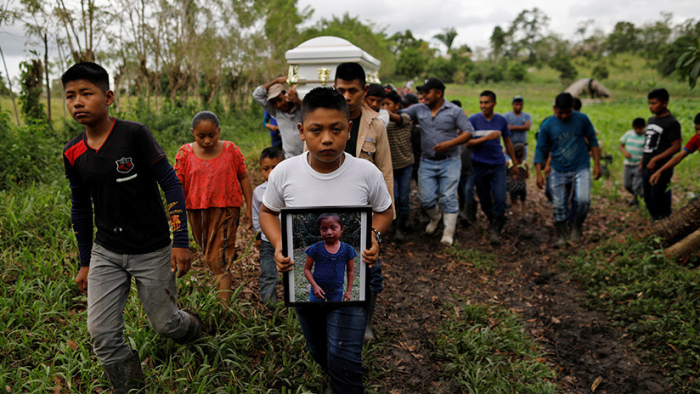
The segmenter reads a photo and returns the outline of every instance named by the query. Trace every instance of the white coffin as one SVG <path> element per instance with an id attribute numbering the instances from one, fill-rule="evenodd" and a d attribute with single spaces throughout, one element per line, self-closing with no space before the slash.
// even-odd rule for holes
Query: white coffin
<path id="1" fill-rule="evenodd" d="M 379 83 L 378 72 L 381 62 L 363 50 L 344 39 L 332 36 L 321 36 L 309 40 L 290 50 L 284 54 L 289 65 L 288 76 L 288 83 L 296 86 L 300 99 L 313 88 L 323 86 L 329 87 L 333 86 L 336 68 L 340 63 L 349 62 L 358 62 L 364 69 L 367 76 L 367 83 Z"/>

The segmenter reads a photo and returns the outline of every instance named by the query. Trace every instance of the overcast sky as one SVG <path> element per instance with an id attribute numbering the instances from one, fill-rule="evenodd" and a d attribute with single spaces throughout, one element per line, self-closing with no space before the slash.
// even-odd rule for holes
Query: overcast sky
<path id="1" fill-rule="evenodd" d="M 480 0 L 444 0 L 438 1 L 416 0 L 348 0 L 342 1 L 316 0 L 298 0 L 298 8 L 303 9 L 307 6 L 315 10 L 309 23 L 313 24 L 322 18 L 330 18 L 334 15 L 341 16 L 346 12 L 364 22 L 369 21 L 384 29 L 388 35 L 409 29 L 418 37 L 431 42 L 434 47 L 444 49 L 432 37 L 446 28 L 453 27 L 459 32 L 454 42 L 456 46 L 467 44 L 473 49 L 487 46 L 489 38 L 496 24 L 506 28 L 523 9 L 540 8 L 550 19 L 549 30 L 568 39 L 573 39 L 579 23 L 593 19 L 595 24 L 589 29 L 599 28 L 609 33 L 617 21 L 629 21 L 638 26 L 661 19 L 661 12 L 673 13 L 673 23 L 677 24 L 691 18 L 700 20 L 700 0 L 672 0 L 668 1 L 650 0 L 592 0 L 573 2 L 558 0 Z M 21 25 L 0 27 L 0 44 L 5 55 L 10 73 L 13 77 L 19 74 L 18 63 L 27 57 L 29 49 L 38 49 L 37 45 L 27 45 Z M 78 0 L 67 0 L 68 4 Z"/>

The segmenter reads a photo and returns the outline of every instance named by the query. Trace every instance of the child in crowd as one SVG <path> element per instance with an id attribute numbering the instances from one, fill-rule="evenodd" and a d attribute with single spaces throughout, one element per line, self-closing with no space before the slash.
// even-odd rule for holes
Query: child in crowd
<path id="1" fill-rule="evenodd" d="M 308 151 L 299 156 L 284 161 L 270 174 L 260 211 L 260 225 L 275 250 L 275 262 L 280 273 L 292 270 L 292 263 L 289 257 L 283 256 L 279 212 L 283 207 L 338 206 L 371 205 L 373 211 L 371 248 L 362 252 L 363 262 L 371 266 L 377 263 L 382 233 L 388 228 L 393 219 L 392 201 L 382 174 L 375 165 L 367 160 L 356 158 L 344 152 L 350 133 L 351 124 L 347 100 L 337 91 L 326 88 L 315 88 L 304 97 L 301 108 L 302 122 L 299 126 L 302 140 L 306 142 Z M 367 307 L 338 305 L 328 306 L 296 306 L 297 316 L 312 357 L 329 375 L 333 393 L 363 393 L 362 347 L 367 318 Z"/>
<path id="2" fill-rule="evenodd" d="M 373 110 L 379 114 L 378 118 L 387 126 L 390 120 L 390 117 L 388 111 L 382 107 L 383 102 L 386 96 L 386 88 L 382 85 L 375 83 L 367 85 L 369 86 L 366 94 L 364 98 L 364 103 Z"/>
<path id="3" fill-rule="evenodd" d="M 394 178 L 394 195 L 397 207 L 397 220 L 396 231 L 394 237 L 396 241 L 401 242 L 405 240 L 404 230 L 406 231 L 410 222 L 409 203 L 411 180 L 413 173 L 414 156 L 411 141 L 411 137 L 412 123 L 410 117 L 406 114 L 398 114 L 402 104 L 402 100 L 396 91 L 391 91 L 387 93 L 382 106 L 384 110 L 387 110 L 390 116 L 390 121 L 386 128 L 390 146 Z"/>
<path id="4" fill-rule="evenodd" d="M 276 301 L 276 297 L 275 286 L 278 278 L 278 274 L 274 260 L 274 249 L 265 235 L 261 230 L 259 219 L 259 213 L 262 202 L 262 198 L 267 187 L 268 178 L 272 170 L 285 159 L 284 150 L 280 147 L 268 147 L 263 150 L 260 155 L 260 167 L 264 182 L 255 188 L 252 199 L 252 218 L 253 226 L 258 234 L 258 244 L 260 259 L 260 277 L 259 282 L 261 301 L 264 304 Z"/>
<path id="5" fill-rule="evenodd" d="M 660 173 L 654 184 L 649 183 L 650 177 L 668 162 L 681 148 L 681 126 L 668 109 L 669 93 L 665 88 L 653 89 L 648 95 L 648 108 L 653 115 L 648 121 L 645 130 L 645 141 L 643 157 L 640 163 L 640 170 L 643 180 L 644 200 L 653 222 L 670 216 L 672 210 L 672 192 L 668 186 L 673 175 L 673 167 Z"/>
<path id="6" fill-rule="evenodd" d="M 519 215 L 524 222 L 526 214 L 526 200 L 527 194 L 526 181 L 529 176 L 529 171 L 528 164 L 524 161 L 525 157 L 525 145 L 520 143 L 514 144 L 514 160 L 508 161 L 507 180 L 507 188 L 510 195 L 512 204 L 511 208 L 513 213 L 513 219 L 517 222 Z M 520 214 L 518 212 L 518 205 L 521 205 Z"/>
<path id="7" fill-rule="evenodd" d="M 351 300 L 352 286 L 355 278 L 354 265 L 354 258 L 358 255 L 352 246 L 339 240 L 343 233 L 343 225 L 340 216 L 334 213 L 324 213 L 317 218 L 317 223 L 322 240 L 314 244 L 305 250 L 307 256 L 304 267 L 304 274 L 310 285 L 310 301 L 314 302 L 325 301 L 347 301 Z M 344 274 L 347 273 L 347 283 L 345 292 L 343 294 Z"/>
<path id="8" fill-rule="evenodd" d="M 274 147 L 282 147 L 282 143 L 280 131 L 276 119 L 265 110 L 264 113 L 263 125 L 266 129 L 270 130 L 271 146 Z"/>
<path id="9" fill-rule="evenodd" d="M 700 113 L 695 115 L 694 121 L 695 135 L 690 139 L 681 152 L 677 154 L 651 176 L 649 181 L 651 185 L 656 185 L 664 172 L 673 168 L 683 160 L 684 158 L 700 149 Z"/>
<path id="10" fill-rule="evenodd" d="M 245 221 L 251 218 L 252 194 L 252 187 L 240 149 L 233 142 L 219 140 L 220 130 L 219 120 L 213 112 L 201 111 L 193 117 L 191 131 L 196 143 L 189 143 L 182 146 L 176 156 L 175 169 L 182 185 L 186 197 L 187 215 L 195 240 L 202 249 L 206 266 L 216 276 L 215 283 L 218 298 L 223 301 L 229 300 L 232 294 L 231 289 L 232 280 L 229 271 L 231 264 L 236 257 L 236 236 L 240 215 L 240 210 L 244 197 L 247 207 Z"/>
<path id="11" fill-rule="evenodd" d="M 201 323 L 196 314 L 178 309 L 176 279 L 190 270 L 191 256 L 185 212 L 185 201 L 180 183 L 163 150 L 146 127 L 139 123 L 121 120 L 110 116 L 109 108 L 114 101 L 114 94 L 109 88 L 109 75 L 105 69 L 95 63 L 83 62 L 70 67 L 61 77 L 67 108 L 75 121 L 85 126 L 85 130 L 65 145 L 63 155 L 66 177 L 69 181 L 72 199 L 71 218 L 79 250 L 80 270 L 75 280 L 79 290 L 87 295 L 87 326 L 92 346 L 116 393 L 121 394 L 144 387 L 144 377 L 137 351 L 131 349 L 124 337 L 124 308 L 129 296 L 133 276 L 150 325 L 159 334 L 181 344 L 193 341 L 201 336 Z M 163 190 L 172 227 L 172 243 L 166 213 L 158 186 Z M 93 205 L 96 235 L 93 243 Z"/>
<path id="12" fill-rule="evenodd" d="M 620 150 L 624 156 L 624 165 L 623 184 L 625 189 L 632 194 L 632 199 L 627 203 L 631 206 L 638 206 L 638 197 L 643 197 L 642 177 L 639 168 L 639 163 L 642 158 L 645 139 L 645 134 L 644 134 L 646 123 L 643 118 L 635 118 L 632 124 L 633 129 L 626 132 L 620 139 Z"/>

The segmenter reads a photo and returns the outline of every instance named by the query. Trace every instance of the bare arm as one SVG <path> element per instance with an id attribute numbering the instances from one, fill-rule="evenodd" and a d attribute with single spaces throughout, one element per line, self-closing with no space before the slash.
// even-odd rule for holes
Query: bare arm
<path id="1" fill-rule="evenodd" d="M 482 137 L 470 139 L 465 146 L 470 147 L 475 147 L 487 141 L 497 139 L 501 137 L 501 133 L 499 131 L 495 130 Z"/>
<path id="2" fill-rule="evenodd" d="M 535 163 L 536 169 L 537 178 L 536 182 L 539 189 L 543 189 L 545 185 L 544 177 L 543 176 L 542 172 L 543 168 L 542 163 Z"/>
<path id="3" fill-rule="evenodd" d="M 653 174 L 650 178 L 650 184 L 655 185 L 663 172 L 673 168 L 681 162 L 685 157 L 689 155 L 689 151 L 683 150 L 677 154 L 663 166 Z"/>
<path id="4" fill-rule="evenodd" d="M 269 90 L 269 88 L 273 85 L 277 83 L 285 84 L 287 80 L 287 77 L 285 76 L 280 76 L 262 85 L 262 86 L 265 90 Z"/>
<path id="5" fill-rule="evenodd" d="M 656 163 L 677 153 L 681 148 L 681 139 L 676 140 L 672 141 L 672 145 L 666 150 L 660 154 L 652 158 L 647 165 L 647 169 L 650 173 L 655 171 Z"/>
<path id="6" fill-rule="evenodd" d="M 347 288 L 343 297 L 343 301 L 349 301 L 351 298 L 352 292 L 352 288 L 354 281 L 355 276 L 354 271 L 354 259 L 350 259 L 347 263 Z"/>
<path id="7" fill-rule="evenodd" d="M 247 171 L 237 175 L 241 188 L 246 204 L 246 211 L 244 220 L 248 222 L 252 229 L 252 195 L 253 191 L 251 182 L 249 177 Z"/>
<path id="8" fill-rule="evenodd" d="M 602 175 L 602 169 L 600 163 L 600 150 L 598 146 L 591 147 L 591 149 L 593 155 L 594 161 L 593 177 L 597 180 L 598 178 L 599 180 Z"/>
<path id="9" fill-rule="evenodd" d="M 259 221 L 262 229 L 269 241 L 275 250 L 274 257 L 275 263 L 279 272 L 286 272 L 292 270 L 293 264 L 290 258 L 283 255 L 282 246 L 281 226 L 279 218 L 279 213 L 271 210 L 262 203 L 261 206 L 259 216 Z"/>
<path id="10" fill-rule="evenodd" d="M 467 143 L 467 146 L 469 146 L 468 141 L 472 140 L 472 134 L 469 132 L 462 132 L 459 136 L 451 140 L 442 142 L 434 146 L 433 148 L 437 153 L 442 153 L 447 151 L 455 146 Z"/>
<path id="11" fill-rule="evenodd" d="M 380 213 L 374 213 L 372 217 L 372 227 L 376 229 L 383 234 L 387 231 L 393 220 L 393 210 L 390 208 Z M 376 240 L 374 232 L 372 234 L 372 240 L 370 249 L 366 249 L 362 254 L 364 262 L 370 265 L 370 267 L 375 265 L 379 257 L 379 245 Z"/>
<path id="12" fill-rule="evenodd" d="M 531 126 L 531 121 L 527 121 L 524 125 L 517 126 L 513 125 L 510 125 L 508 126 L 511 131 L 529 131 Z"/>
<path id="13" fill-rule="evenodd" d="M 625 149 L 625 145 L 621 143 L 619 147 L 620 151 L 622 152 L 624 157 L 628 159 L 631 158 L 631 154 Z"/>
<path id="14" fill-rule="evenodd" d="M 304 275 L 309 282 L 313 290 L 315 296 L 320 299 L 325 299 L 325 292 L 318 286 L 313 277 L 311 270 L 313 266 L 313 259 L 309 256 L 307 256 L 304 267 Z"/>
<path id="15" fill-rule="evenodd" d="M 506 151 L 510 158 L 514 159 L 515 155 L 514 153 L 514 149 L 511 138 L 509 137 L 503 137 L 503 139 Z"/>

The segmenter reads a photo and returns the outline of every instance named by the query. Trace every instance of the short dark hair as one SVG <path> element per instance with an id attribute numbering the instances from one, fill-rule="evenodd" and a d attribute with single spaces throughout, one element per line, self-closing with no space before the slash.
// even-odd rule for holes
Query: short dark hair
<path id="1" fill-rule="evenodd" d="M 635 118 L 632 123 L 632 127 L 635 128 L 644 128 L 646 125 L 646 120 L 640 117 L 639 118 Z"/>
<path id="2" fill-rule="evenodd" d="M 328 218 L 335 218 L 341 227 L 342 230 L 343 226 L 342 219 L 340 215 L 336 213 L 324 213 L 320 215 L 319 215 L 316 222 L 317 223 L 317 227 L 320 227 L 322 221 Z"/>
<path id="3" fill-rule="evenodd" d="M 668 102 L 670 97 L 668 91 L 664 88 L 659 88 L 651 91 L 648 95 L 648 100 L 655 99 L 657 99 L 662 102 Z"/>
<path id="4" fill-rule="evenodd" d="M 694 124 L 700 124 L 700 112 L 698 113 L 697 113 L 694 119 Z"/>
<path id="5" fill-rule="evenodd" d="M 569 93 L 564 92 L 557 95 L 554 102 L 554 106 L 561 110 L 568 110 L 573 108 L 574 103 L 573 96 Z"/>
<path id="6" fill-rule="evenodd" d="M 335 89 L 322 87 L 316 87 L 306 94 L 302 102 L 301 109 L 302 122 L 310 113 L 320 108 L 331 109 L 342 111 L 349 120 L 349 111 L 347 102 L 343 96 Z"/>
<path id="7" fill-rule="evenodd" d="M 455 105 L 461 108 L 462 108 L 462 104 L 460 100 L 454 99 L 455 100 L 451 100 L 450 102 Z"/>
<path id="8" fill-rule="evenodd" d="M 492 101 L 496 102 L 496 94 L 492 91 L 488 90 L 484 90 L 486 91 L 481 92 L 479 96 L 480 97 L 486 96 L 490 98 Z"/>
<path id="9" fill-rule="evenodd" d="M 402 99 L 400 95 L 395 91 L 392 90 L 387 93 L 385 98 L 390 100 L 394 103 L 401 103 L 402 101 Z"/>
<path id="10" fill-rule="evenodd" d="M 573 109 L 576 111 L 580 111 L 582 107 L 582 102 L 578 97 L 574 97 L 573 100 Z"/>
<path id="11" fill-rule="evenodd" d="M 366 84 L 366 74 L 364 70 L 360 64 L 352 62 L 341 63 L 341 64 L 337 66 L 335 76 L 335 82 L 340 79 L 347 81 L 359 80 L 360 84 L 363 88 Z"/>
<path id="12" fill-rule="evenodd" d="M 205 121 L 209 121 L 214 124 L 216 128 L 220 127 L 220 123 L 218 117 L 213 112 L 209 111 L 200 111 L 193 117 L 192 124 L 192 129 L 195 129 L 200 122 Z"/>
<path id="13" fill-rule="evenodd" d="M 516 159 L 522 160 L 524 157 L 525 148 L 524 144 L 520 143 L 517 143 L 513 145 L 514 151 L 514 155 Z"/>
<path id="14" fill-rule="evenodd" d="M 81 62 L 72 66 L 67 70 L 64 73 L 61 77 L 61 80 L 64 90 L 67 83 L 78 80 L 86 80 L 94 84 L 104 93 L 110 90 L 109 75 L 107 71 L 100 65 L 92 62 Z"/>
<path id="15" fill-rule="evenodd" d="M 261 153 L 259 159 L 261 161 L 264 159 L 279 159 L 284 160 L 285 156 L 284 150 L 280 147 L 266 147 Z"/>
<path id="16" fill-rule="evenodd" d="M 375 83 L 371 83 L 369 86 L 368 93 L 364 96 L 370 96 L 374 97 L 385 98 L 386 96 L 386 88 L 383 86 L 379 84 Z"/>

